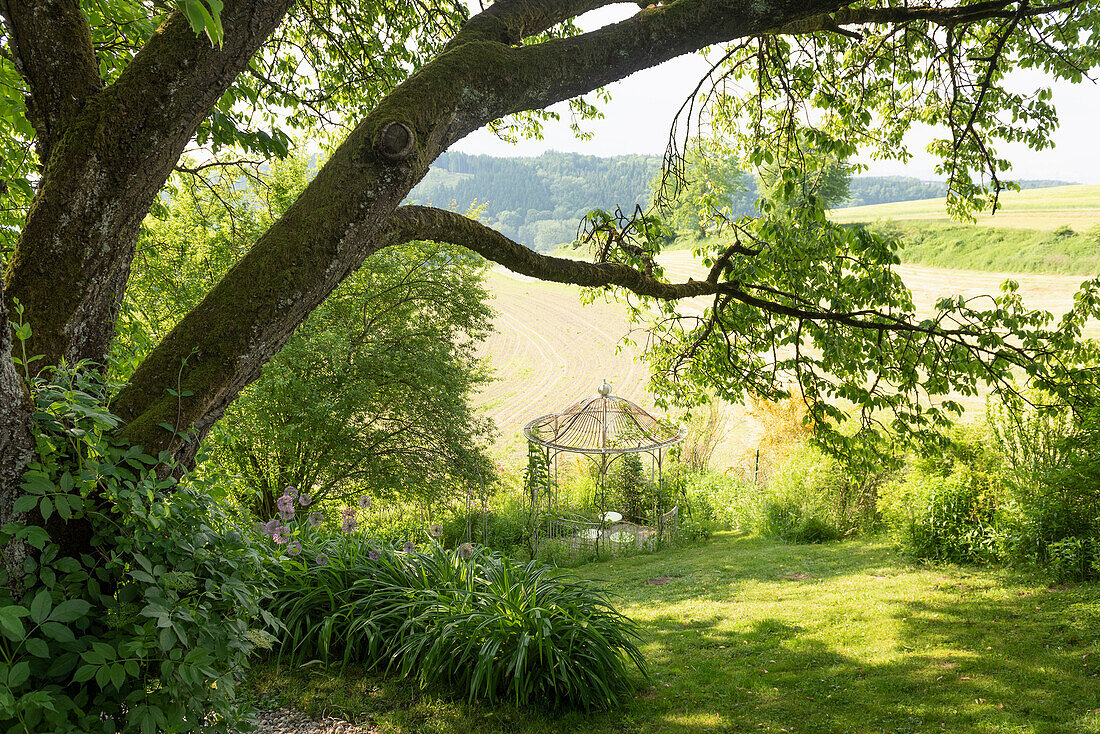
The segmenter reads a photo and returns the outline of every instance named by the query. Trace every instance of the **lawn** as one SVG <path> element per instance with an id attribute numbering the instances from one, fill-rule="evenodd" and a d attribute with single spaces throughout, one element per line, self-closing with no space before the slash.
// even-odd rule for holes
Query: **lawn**
<path id="1" fill-rule="evenodd" d="M 371 723 L 382 732 L 695 732 L 724 731 L 825 732 L 1100 732 L 1100 585 L 1050 587 L 1039 577 L 999 570 L 913 565 L 884 543 L 856 541 L 820 546 L 792 546 L 723 532 L 703 546 L 584 566 L 577 575 L 602 581 L 619 596 L 621 610 L 640 622 L 650 678 L 638 678 L 637 696 L 621 710 L 588 716 L 462 702 L 441 691 L 418 692 L 413 684 L 359 671 L 288 670 L 269 663 L 259 666 L 251 688 L 266 705 L 280 704 Z"/>

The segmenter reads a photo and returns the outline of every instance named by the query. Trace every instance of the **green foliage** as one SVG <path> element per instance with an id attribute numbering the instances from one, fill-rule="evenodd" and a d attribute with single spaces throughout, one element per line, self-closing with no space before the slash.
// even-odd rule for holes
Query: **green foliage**
<path id="1" fill-rule="evenodd" d="M 685 483 L 687 515 L 696 522 L 717 528 L 754 533 L 794 543 L 820 543 L 858 535 L 871 535 L 881 528 L 881 520 L 878 504 L 878 489 L 889 474 L 888 468 L 850 467 L 810 445 L 802 445 L 790 452 L 774 469 L 762 487 L 735 475 L 688 474 Z"/>
<path id="2" fill-rule="evenodd" d="M 1096 408 L 1090 408 L 1076 416 L 1066 407 L 1034 407 L 1017 401 L 989 407 L 989 424 L 1006 463 L 1016 511 L 1004 523 L 1006 552 L 1016 560 L 1051 564 L 1056 575 L 1064 575 L 1066 554 L 1080 542 L 1088 549 L 1092 540 L 1100 539 L 1100 465 L 1095 458 L 1096 448 L 1100 443 Z M 1051 547 L 1066 540 L 1057 566 Z M 1089 564 L 1085 553 L 1081 567 L 1087 571 Z"/>
<path id="3" fill-rule="evenodd" d="M 963 410 L 955 395 L 972 395 L 988 386 L 1003 392 L 1019 372 L 1066 399 L 1097 356 L 1097 344 L 1079 339 L 1086 322 L 1100 312 L 1100 279 L 1084 283 L 1072 310 L 1059 319 L 1024 304 L 1014 281 L 1007 281 L 992 299 L 939 298 L 932 319 L 917 314 L 912 295 L 896 270 L 896 243 L 861 228 L 849 228 L 830 223 L 816 198 L 793 209 L 783 200 L 761 200 L 762 216 L 738 222 L 735 234 L 720 242 L 701 242 L 695 252 L 717 283 L 729 285 L 698 315 L 681 313 L 677 304 L 643 297 L 631 301 L 634 318 L 650 325 L 649 360 L 654 390 L 671 401 L 693 405 L 713 395 L 736 404 L 752 394 L 774 402 L 796 393 L 805 401 L 817 443 L 832 453 L 873 464 L 881 460 L 882 450 L 934 444 Z M 792 184 L 779 194 L 798 198 L 799 192 Z M 1004 346 L 1008 343 L 1020 344 L 1026 352 Z M 650 242 L 640 231 L 635 240 Z"/>
<path id="4" fill-rule="evenodd" d="M 737 157 L 718 142 L 701 138 L 696 138 L 689 142 L 680 170 L 676 171 L 676 178 L 670 179 L 667 171 L 663 171 L 651 180 L 652 200 L 665 223 L 678 234 L 702 238 L 720 228 L 721 223 L 730 221 L 736 217 L 752 212 L 755 189 L 747 175 L 739 169 Z"/>
<path id="5" fill-rule="evenodd" d="M 694 523 L 719 529 L 751 533 L 756 523 L 759 489 L 739 477 L 725 474 L 688 472 L 683 477 L 685 504 L 685 513 Z"/>
<path id="6" fill-rule="evenodd" d="M 646 475 L 641 458 L 637 453 L 623 454 L 611 471 L 608 480 L 611 492 L 609 507 L 621 508 L 625 517 L 636 522 L 644 523 L 647 519 L 651 519 L 655 508 L 660 507 L 664 510 L 658 490 Z"/>
<path id="7" fill-rule="evenodd" d="M 1094 537 L 1083 539 L 1073 536 L 1069 536 L 1050 544 L 1047 549 L 1049 566 L 1054 579 L 1059 582 L 1082 581 L 1100 578 L 1100 538 Z"/>
<path id="8" fill-rule="evenodd" d="M 761 495 L 755 530 L 763 535 L 799 543 L 820 543 L 858 534 L 871 534 L 879 528 L 877 490 L 885 475 L 885 470 L 851 467 L 807 444 L 795 450 L 771 473 Z"/>
<path id="9" fill-rule="evenodd" d="M 997 525 L 998 493 L 984 477 L 962 469 L 948 476 L 920 475 L 913 477 L 911 491 L 913 504 L 907 525 L 903 529 L 903 538 L 908 548 L 916 557 L 962 563 L 989 563 L 998 559 L 1000 551 Z"/>
<path id="10" fill-rule="evenodd" d="M 987 421 L 956 430 L 942 452 L 912 460 L 903 480 L 888 487 L 883 505 L 890 522 L 899 532 L 903 544 L 917 557 L 972 563 L 1008 562 L 1046 566 L 1058 581 L 1096 578 L 1094 564 L 1100 532 L 1100 497 L 1095 447 L 1100 439 L 1094 411 L 1087 411 L 1076 417 L 1065 407 L 1030 405 L 1019 399 L 1008 403 L 988 403 Z M 1032 399 L 1039 400 L 1044 396 L 1033 392 Z"/>
<path id="11" fill-rule="evenodd" d="M 279 623 L 259 606 L 271 592 L 265 579 L 270 558 L 247 540 L 225 507 L 210 499 L 206 486 L 158 478 L 167 468 L 138 447 L 116 444 L 108 436 L 119 420 L 107 411 L 105 392 L 94 371 L 77 368 L 33 380 L 37 456 L 28 467 L 15 509 L 27 518 L 0 527 L 0 546 L 21 538 L 33 548 L 18 577 L 0 579 L 0 707 L 0 727 L 9 732 L 147 732 L 193 729 L 196 721 L 207 721 L 206 731 L 231 731 L 248 711 L 236 692 L 254 648 L 270 643 Z M 61 555 L 58 540 L 90 527 L 95 554 Z"/>
<path id="12" fill-rule="evenodd" d="M 540 562 L 519 563 L 468 545 L 451 552 L 433 541 L 422 552 L 407 548 L 400 551 L 353 536 L 335 536 L 304 551 L 297 563 L 284 566 L 271 610 L 288 628 L 278 655 L 298 664 L 315 659 L 375 666 L 418 681 L 421 686 L 444 684 L 460 689 L 470 699 L 508 699 L 519 705 L 539 703 L 595 710 L 615 706 L 628 686 L 628 664 L 643 668 L 635 624 L 614 610 L 605 594 L 592 584 L 562 577 Z M 328 561 L 317 563 L 320 552 Z"/>
<path id="13" fill-rule="evenodd" d="M 492 426 L 471 411 L 470 396 L 488 377 L 475 350 L 492 327 L 482 259 L 461 248 L 418 242 L 378 252 L 314 311 L 262 373 L 230 407 L 207 441 L 216 467 L 241 481 L 235 493 L 264 520 L 275 515 L 274 501 L 285 485 L 295 486 L 319 500 L 347 498 L 366 491 L 375 496 L 432 500 L 469 488 L 483 488 L 492 482 L 493 469 L 484 452 Z M 213 190 L 179 186 L 164 219 L 147 221 L 127 295 L 120 337 L 115 346 L 116 372 L 122 377 L 222 277 L 253 241 L 287 207 L 312 173 L 307 161 L 296 158 L 277 164 L 260 180 L 222 176 Z"/>
<path id="14" fill-rule="evenodd" d="M 807 140 L 800 140 L 798 145 L 792 146 L 778 162 L 765 165 L 760 170 L 760 196 L 779 203 L 785 208 L 801 207 L 814 200 L 826 209 L 836 208 L 850 198 L 851 169 L 846 161 L 851 152 L 845 147 L 832 144 L 823 146 L 819 149 Z"/>

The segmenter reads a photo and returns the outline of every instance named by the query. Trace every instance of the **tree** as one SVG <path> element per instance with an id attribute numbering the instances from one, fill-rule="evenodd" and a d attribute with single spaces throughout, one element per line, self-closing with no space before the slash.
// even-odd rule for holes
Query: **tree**
<path id="1" fill-rule="evenodd" d="M 215 466 L 243 480 L 244 499 L 264 521 L 274 516 L 276 499 L 289 484 L 317 500 L 369 493 L 427 500 L 484 485 L 493 471 L 484 451 L 492 424 L 472 414 L 470 396 L 487 377 L 475 350 L 492 326 L 484 283 L 485 260 L 463 248 L 414 241 L 382 252 L 345 280 L 307 319 L 229 410 L 207 439 Z M 137 258 L 141 265 L 132 276 L 111 363 L 123 380 L 180 316 L 195 306 L 247 247 L 291 202 L 308 181 L 311 171 L 307 160 L 292 157 L 246 179 L 235 170 L 225 171 L 206 186 L 176 186 L 162 218 L 148 219 L 139 240 Z"/>
<path id="2" fill-rule="evenodd" d="M 934 146 L 954 210 L 965 214 L 1001 188 L 1007 163 L 995 153 L 998 139 L 1046 146 L 1056 120 L 1048 92 L 1016 93 L 1003 84 L 1010 67 L 1038 67 L 1052 77 L 1080 81 L 1097 63 L 1098 6 L 1091 0 L 1039 4 L 994 0 L 966 3 L 674 0 L 593 31 L 579 32 L 572 18 L 608 3 L 604 0 L 501 0 L 469 19 L 462 5 L 437 0 L 379 5 L 353 0 L 293 4 L 287 0 L 180 1 L 178 6 L 122 0 L 83 7 L 74 0 L 4 0 L 4 162 L 27 160 L 18 173 L 34 192 L 28 209 L 14 213 L 18 233 L 5 278 L 5 310 L 19 303 L 34 333 L 28 344 L 37 366 L 106 358 L 133 263 L 138 230 L 191 141 L 210 148 L 209 166 L 285 153 L 288 129 L 346 123 L 347 136 L 297 199 L 140 363 L 113 401 L 122 439 L 190 461 L 202 439 L 309 314 L 368 257 L 406 241 L 437 240 L 464 246 L 528 276 L 595 287 L 616 287 L 665 302 L 687 297 L 713 296 L 713 307 L 680 344 L 668 339 L 658 350 L 674 374 L 713 384 L 724 394 L 766 386 L 759 354 L 781 344 L 796 353 L 770 365 L 797 373 L 818 417 L 836 416 L 830 397 L 899 412 L 901 425 L 922 419 L 913 398 L 1005 379 L 1012 365 L 1042 371 L 1099 300 L 1094 283 L 1082 298 L 1075 319 L 1055 328 L 1008 293 L 989 310 L 952 302 L 934 319 L 917 318 L 899 280 L 890 274 L 891 248 L 865 234 L 836 230 L 814 211 L 792 220 L 770 219 L 703 257 L 714 265 L 705 279 L 670 284 L 631 249 L 609 248 L 607 262 L 590 263 L 539 256 L 465 216 L 401 202 L 439 154 L 471 131 L 492 124 L 505 135 L 537 129 L 543 107 L 569 98 L 582 115 L 593 113 L 577 96 L 679 55 L 722 44 L 711 101 L 750 164 L 764 165 L 781 142 L 799 139 L 799 112 L 813 106 L 818 150 L 842 155 L 865 143 L 882 155 L 905 156 L 901 136 L 914 121 L 944 127 L 948 134 Z M 29 442 L 24 393 L 6 348 L 0 372 L 0 432 L 7 445 L 0 498 L 17 493 L 20 461 Z M 79 527 L 54 528 L 63 552 L 81 548 Z M 720 93 L 730 76 L 748 91 L 740 96 Z M 800 349 L 802 339 L 830 347 L 822 357 Z"/>

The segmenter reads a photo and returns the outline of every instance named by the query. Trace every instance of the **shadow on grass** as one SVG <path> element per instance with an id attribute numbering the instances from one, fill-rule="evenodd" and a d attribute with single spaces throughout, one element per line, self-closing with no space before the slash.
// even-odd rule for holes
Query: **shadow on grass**
<path id="1" fill-rule="evenodd" d="M 293 670 L 261 665 L 252 682 L 272 702 L 369 723 L 382 732 L 496 733 L 597 732 L 707 732 L 744 731 L 911 734 L 921 732 L 1100 734 L 1100 586 L 1047 588 L 1024 576 L 952 567 L 916 572 L 882 545 L 850 543 L 824 546 L 783 546 L 756 539 L 725 536 L 706 546 L 596 564 L 577 570 L 582 577 L 607 579 L 621 600 L 653 613 L 643 621 L 643 646 L 652 676 L 641 681 L 633 700 L 615 712 L 590 715 L 468 703 L 444 690 L 419 691 L 416 684 L 349 667 L 343 671 Z M 664 607 L 695 599 L 690 612 Z M 819 594 L 817 605 L 799 605 L 803 597 Z M 669 583 L 652 587 L 647 580 L 668 575 Z M 755 585 L 743 604 L 737 591 Z M 782 592 L 792 603 L 771 601 Z M 862 619 L 844 626 L 843 615 Z"/>
<path id="2" fill-rule="evenodd" d="M 896 653 L 878 664 L 815 638 L 800 626 L 776 619 L 756 619 L 744 633 L 719 629 L 724 619 L 715 616 L 686 622 L 677 616 L 659 616 L 647 627 L 650 641 L 670 654 L 632 708 L 648 723 L 638 731 L 681 731 L 894 732 L 1046 732 L 1072 734 L 1100 731 L 1100 588 L 1032 589 L 1015 598 L 993 599 L 984 591 L 967 590 L 964 585 L 943 602 L 904 602 L 897 605 L 900 628 Z"/>

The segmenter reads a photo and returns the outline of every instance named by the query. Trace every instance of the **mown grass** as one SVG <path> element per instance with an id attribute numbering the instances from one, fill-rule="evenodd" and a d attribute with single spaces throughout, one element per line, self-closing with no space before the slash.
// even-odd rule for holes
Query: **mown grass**
<path id="1" fill-rule="evenodd" d="M 251 682 L 253 693 L 266 705 L 280 704 L 370 723 L 382 732 L 699 732 L 724 731 L 849 732 L 1100 732 L 1100 586 L 1049 587 L 1041 578 L 1002 570 L 912 565 L 883 543 L 857 541 L 821 546 L 793 546 L 725 533 L 700 547 L 596 564 L 579 569 L 578 576 L 602 579 L 619 597 L 621 610 L 641 623 L 650 674 L 627 707 L 594 716 L 467 703 L 442 690 L 417 691 L 414 684 L 355 669 L 324 671 L 315 667 L 294 670 L 269 663 L 258 667 Z"/>
<path id="2" fill-rule="evenodd" d="M 902 244 L 897 254 L 904 263 L 936 267 L 1016 273 L 1049 273 L 1083 275 L 1094 275 L 1100 271 L 1100 228 L 1093 228 L 1086 232 L 1078 232 L 1067 227 L 1055 232 L 1021 229 L 1009 229 L 918 221 L 896 222 L 891 221 L 869 225 L 874 232 L 897 236 Z"/>

